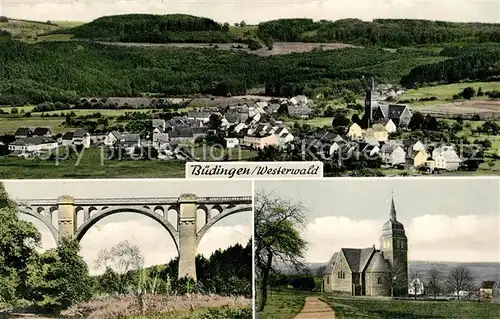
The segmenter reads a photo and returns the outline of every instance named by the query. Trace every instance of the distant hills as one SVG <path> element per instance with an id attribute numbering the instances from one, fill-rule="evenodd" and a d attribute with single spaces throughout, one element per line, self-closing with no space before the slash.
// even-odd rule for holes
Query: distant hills
<path id="1" fill-rule="evenodd" d="M 339 42 L 365 46 L 374 45 L 397 47 L 404 46 L 459 42 L 500 42 L 500 24 L 472 23 L 462 23 L 435 21 L 402 19 L 379 19 L 369 22 L 356 19 L 344 19 L 335 21 L 304 19 L 282 19 L 264 22 L 252 27 L 244 25 L 231 26 L 227 23 L 219 23 L 211 19 L 181 14 L 158 15 L 144 14 L 128 14 L 102 17 L 86 24 L 70 29 L 54 31 L 56 33 L 71 33 L 75 38 L 114 42 L 133 42 L 166 43 L 178 42 L 213 43 L 246 42 L 259 41 L 269 45 L 274 42 L 307 42 L 324 43 Z"/>

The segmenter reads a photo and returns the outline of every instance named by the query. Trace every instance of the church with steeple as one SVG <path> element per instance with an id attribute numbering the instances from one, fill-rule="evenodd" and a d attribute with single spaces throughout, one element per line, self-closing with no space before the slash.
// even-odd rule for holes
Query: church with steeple
<path id="1" fill-rule="evenodd" d="M 323 283 L 324 292 L 333 292 L 349 294 L 353 296 L 383 296 L 404 297 L 408 295 L 408 242 L 403 224 L 397 220 L 396 208 L 393 195 L 391 202 L 389 220 L 383 224 L 380 240 L 380 249 L 376 249 L 375 245 L 369 248 L 343 248 L 334 253 L 328 264 L 324 274 Z"/>

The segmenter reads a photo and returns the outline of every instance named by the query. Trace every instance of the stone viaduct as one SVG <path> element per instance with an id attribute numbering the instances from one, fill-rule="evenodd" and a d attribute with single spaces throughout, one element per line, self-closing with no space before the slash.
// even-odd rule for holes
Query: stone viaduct
<path id="1" fill-rule="evenodd" d="M 252 211 L 252 196 L 220 197 L 198 197 L 193 194 L 184 194 L 178 197 L 140 198 L 116 198 L 78 199 L 67 195 L 61 196 L 56 199 L 41 199 L 37 200 L 17 199 L 19 213 L 29 215 L 41 221 L 50 231 L 57 242 L 66 236 L 70 236 L 80 241 L 88 230 L 104 217 L 119 213 L 127 212 L 136 213 L 150 217 L 160 224 L 172 236 L 179 258 L 179 265 L 178 272 L 179 278 L 188 276 L 196 279 L 195 259 L 199 242 L 208 229 L 221 219 L 239 212 Z M 203 212 L 204 220 L 203 226 L 198 230 L 197 214 L 200 210 Z M 83 214 L 83 223 L 78 225 L 78 217 Z M 57 223 L 53 222 L 53 217 L 57 217 Z M 171 222 L 170 218 L 176 220 Z"/>

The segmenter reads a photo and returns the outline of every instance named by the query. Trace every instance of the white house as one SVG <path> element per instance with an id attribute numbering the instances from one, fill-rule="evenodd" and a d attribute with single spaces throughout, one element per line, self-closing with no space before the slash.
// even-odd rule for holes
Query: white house
<path id="1" fill-rule="evenodd" d="M 412 147 L 413 152 L 416 153 L 420 151 L 426 151 L 426 147 L 421 141 L 417 141 Z"/>
<path id="2" fill-rule="evenodd" d="M 405 160 L 406 154 L 404 150 L 401 146 L 394 144 L 384 144 L 380 150 L 380 153 L 382 161 L 387 165 L 393 166 L 400 165 L 405 163 Z"/>
<path id="3" fill-rule="evenodd" d="M 383 126 L 387 132 L 388 134 L 393 133 L 397 131 L 397 127 L 393 121 L 389 118 L 385 118 L 387 119 L 382 119 L 374 122 L 374 124 L 378 124 Z"/>
<path id="4" fill-rule="evenodd" d="M 14 142 L 9 144 L 8 148 L 11 152 L 15 152 L 23 154 L 34 154 L 39 153 L 43 151 L 48 151 L 54 149 L 58 147 L 58 142 L 50 138 L 46 138 L 38 136 L 33 137 L 29 137 L 25 138 L 17 139 Z"/>
<path id="5" fill-rule="evenodd" d="M 435 167 L 438 169 L 442 169 L 451 171 L 458 170 L 462 161 L 456 152 L 453 146 L 442 146 L 432 151 L 432 158 L 435 162 Z"/>
<path id="6" fill-rule="evenodd" d="M 111 146 L 121 139 L 121 134 L 117 131 L 113 131 L 109 133 L 108 134 L 104 140 L 104 144 L 107 146 Z"/>
<path id="7" fill-rule="evenodd" d="M 239 140 L 236 138 L 225 138 L 226 146 L 226 148 L 234 148 L 239 145 Z"/>
<path id="8" fill-rule="evenodd" d="M 424 285 L 420 280 L 419 278 L 415 278 L 409 282 L 409 286 L 408 293 L 410 296 L 420 296 L 424 294 Z"/>

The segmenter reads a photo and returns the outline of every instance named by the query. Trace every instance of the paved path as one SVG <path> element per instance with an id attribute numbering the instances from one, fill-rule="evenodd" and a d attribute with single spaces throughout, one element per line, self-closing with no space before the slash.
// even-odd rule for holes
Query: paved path
<path id="1" fill-rule="evenodd" d="M 318 297 L 307 297 L 303 308 L 299 314 L 294 318 L 297 319 L 335 319 L 335 313 L 329 305 L 324 302 L 319 300 Z"/>

